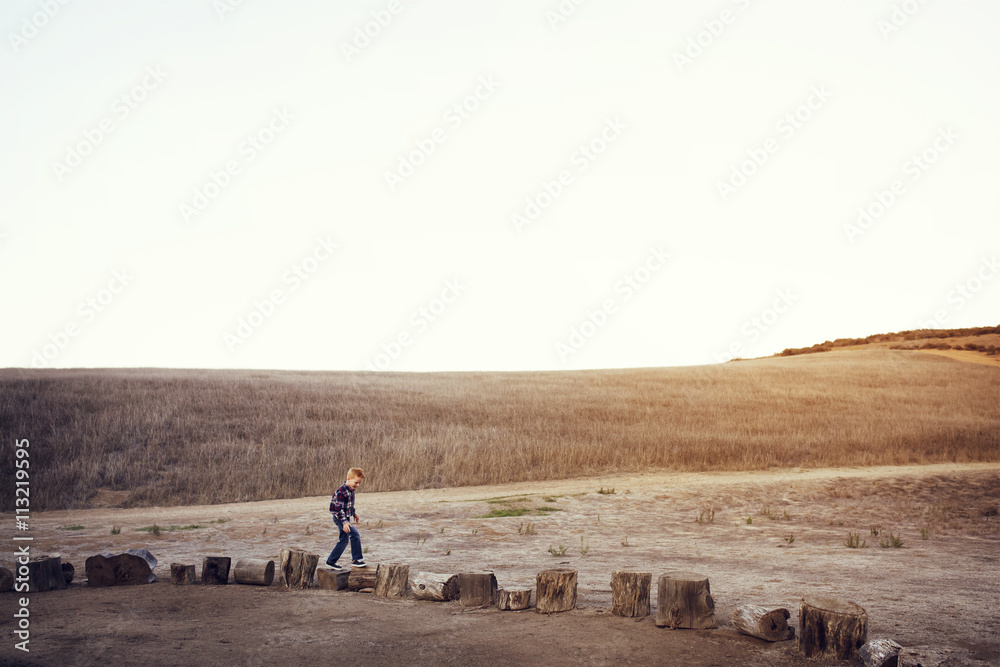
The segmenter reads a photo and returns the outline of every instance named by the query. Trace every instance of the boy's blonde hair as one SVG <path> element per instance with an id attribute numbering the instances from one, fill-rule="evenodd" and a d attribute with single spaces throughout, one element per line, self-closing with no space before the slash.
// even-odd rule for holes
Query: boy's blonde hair
<path id="1" fill-rule="evenodd" d="M 347 479 L 357 478 L 364 479 L 365 475 L 363 469 L 355 467 L 349 469 L 347 475 Z"/>

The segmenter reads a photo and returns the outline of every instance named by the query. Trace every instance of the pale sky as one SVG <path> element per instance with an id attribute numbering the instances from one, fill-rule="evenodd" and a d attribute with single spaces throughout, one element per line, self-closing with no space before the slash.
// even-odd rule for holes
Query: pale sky
<path id="1" fill-rule="evenodd" d="M 143 367 L 425 371 L 574 369 L 689 365 L 770 354 L 831 339 L 918 328 L 1000 324 L 1000 2 L 722 0 L 713 3 L 615 0 L 507 1 L 86 0 L 4 1 L 0 4 L 0 185 L 1 367 Z"/>

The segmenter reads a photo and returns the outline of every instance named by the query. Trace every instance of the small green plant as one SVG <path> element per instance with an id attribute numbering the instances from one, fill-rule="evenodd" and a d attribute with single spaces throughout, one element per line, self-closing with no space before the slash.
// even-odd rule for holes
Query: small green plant
<path id="1" fill-rule="evenodd" d="M 557 549 L 550 545 L 547 552 L 556 557 L 561 557 L 565 555 L 567 551 L 567 547 L 560 543 Z"/>
<path id="2" fill-rule="evenodd" d="M 714 508 L 710 508 L 701 512 L 697 520 L 698 524 L 709 523 L 714 523 L 714 517 L 715 515 Z"/>
<path id="3" fill-rule="evenodd" d="M 150 533 L 155 536 L 160 536 L 162 528 L 157 524 L 153 524 L 153 525 L 136 529 L 134 529 L 138 532 L 145 532 Z"/>
<path id="4" fill-rule="evenodd" d="M 844 526 L 844 520 L 843 522 L 842 520 L 838 522 L 839 527 L 840 526 Z"/>
<path id="5" fill-rule="evenodd" d="M 787 538 L 785 538 L 786 543 L 790 546 L 794 543 L 795 539 L 794 534 L 792 533 L 791 532 Z"/>
<path id="6" fill-rule="evenodd" d="M 545 506 L 541 506 L 536 508 L 535 509 L 536 513 L 540 514 L 544 514 L 553 512 L 564 511 L 560 508 Z"/>
<path id="7" fill-rule="evenodd" d="M 113 535 L 117 535 L 121 533 L 121 527 L 115 525 L 114 524 L 110 530 L 110 534 Z"/>
<path id="8" fill-rule="evenodd" d="M 62 527 L 62 529 L 67 530 L 73 531 L 82 530 L 86 527 L 85 526 L 77 524 L 73 524 L 75 525 L 71 525 Z"/>
<path id="9" fill-rule="evenodd" d="M 276 517 L 276 516 L 272 518 L 272 523 L 276 524 L 279 522 L 278 517 Z"/>
<path id="10" fill-rule="evenodd" d="M 606 488 L 601 486 L 598 493 L 602 495 L 611 495 L 615 494 L 615 487 L 610 487 Z"/>
<path id="11" fill-rule="evenodd" d="M 445 554 L 447 556 L 451 554 L 451 550 L 450 549 L 446 551 Z"/>
<path id="12" fill-rule="evenodd" d="M 752 516 L 748 515 L 748 517 L 746 517 L 745 522 L 746 525 L 751 525 L 753 522 Z"/>
<path id="13" fill-rule="evenodd" d="M 923 540 L 927 540 L 929 537 L 929 529 L 925 526 L 920 529 L 920 533 L 922 541 Z"/>
<path id="14" fill-rule="evenodd" d="M 534 522 L 529 521 L 526 523 L 522 521 L 518 527 L 518 534 L 531 535 L 535 534 L 536 531 Z"/>
<path id="15" fill-rule="evenodd" d="M 845 545 L 849 548 L 867 548 L 867 544 L 865 540 L 861 540 L 860 533 L 854 532 L 856 533 L 849 533 L 848 537 L 845 541 Z"/>
<path id="16" fill-rule="evenodd" d="M 783 510 L 783 518 L 786 520 L 790 520 L 792 517 L 788 513 L 786 509 L 784 512 Z"/>
<path id="17" fill-rule="evenodd" d="M 446 529 L 442 526 L 440 529 L 440 534 L 444 534 L 445 530 Z"/>
<path id="18" fill-rule="evenodd" d="M 363 549 L 363 554 L 367 554 L 369 551 L 369 547 L 367 546 L 366 545 Z"/>
<path id="19" fill-rule="evenodd" d="M 551 503 L 556 501 L 559 496 L 548 496 L 543 498 L 544 502 Z"/>
<path id="20" fill-rule="evenodd" d="M 472 535 L 476 535 L 478 534 L 478 530 L 477 528 L 473 528 L 471 532 Z"/>
<path id="21" fill-rule="evenodd" d="M 522 516 L 531 512 L 530 508 L 505 508 L 501 509 L 492 509 L 489 514 L 478 517 L 476 518 L 495 518 L 518 517 Z"/>
<path id="22" fill-rule="evenodd" d="M 311 527 L 308 523 L 307 526 L 305 530 L 305 534 L 307 535 L 311 535 Z"/>
<path id="23" fill-rule="evenodd" d="M 888 537 L 883 537 L 879 543 L 880 547 L 885 548 L 901 548 L 903 545 L 903 541 L 900 534 L 899 536 L 895 535 L 890 531 Z"/>
<path id="24" fill-rule="evenodd" d="M 771 520 L 775 520 L 776 516 L 770 507 L 766 507 L 762 510 L 761 515 Z"/>
<path id="25" fill-rule="evenodd" d="M 581 545 L 581 555 L 585 556 L 589 551 L 589 544 L 585 544 L 584 539 L 585 538 L 581 535 L 580 539 Z"/>
<path id="26" fill-rule="evenodd" d="M 621 543 L 623 547 L 628 547 L 630 546 L 629 541 L 629 534 L 626 534 L 625 538 Z"/>
<path id="27" fill-rule="evenodd" d="M 231 520 L 228 518 L 222 518 L 207 522 L 209 523 L 218 524 L 223 524 L 228 522 Z M 278 521 L 277 517 L 274 517 L 273 521 L 274 523 L 278 523 Z"/>
<path id="28" fill-rule="evenodd" d="M 383 520 L 381 519 L 380 518 L 375 527 L 378 528 L 382 528 L 384 524 Z"/>
<path id="29" fill-rule="evenodd" d="M 427 538 L 430 534 L 423 534 L 420 530 L 417 533 L 417 541 L 418 547 L 426 543 Z"/>
<path id="30" fill-rule="evenodd" d="M 870 532 L 872 536 L 879 536 L 883 529 L 882 525 L 870 525 Z"/>

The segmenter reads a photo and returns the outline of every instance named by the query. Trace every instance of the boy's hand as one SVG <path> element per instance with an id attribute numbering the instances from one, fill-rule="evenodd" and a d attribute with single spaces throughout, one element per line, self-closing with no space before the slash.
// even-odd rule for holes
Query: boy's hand
<path id="1" fill-rule="evenodd" d="M 355 523 L 359 523 L 360 521 L 360 519 L 358 515 L 356 513 L 353 517 Z"/>
<path id="2" fill-rule="evenodd" d="M 343 524 L 343 532 L 348 533 L 352 532 L 351 531 L 351 525 L 348 521 Z"/>

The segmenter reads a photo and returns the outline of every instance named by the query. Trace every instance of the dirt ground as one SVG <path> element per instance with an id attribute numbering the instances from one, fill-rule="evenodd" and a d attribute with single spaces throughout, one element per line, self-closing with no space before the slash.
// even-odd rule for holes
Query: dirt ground
<path id="1" fill-rule="evenodd" d="M 357 494 L 367 561 L 408 563 L 412 572 L 494 571 L 501 587 L 531 587 L 538 570 L 567 566 L 579 570 L 578 609 L 545 617 L 532 611 L 463 610 L 460 604 L 381 600 L 369 594 L 245 586 L 173 586 L 168 583 L 170 562 L 200 564 L 205 555 L 277 559 L 281 547 L 303 549 L 326 558 L 336 539 L 324 497 L 224 505 L 124 510 L 115 508 L 37 513 L 31 516 L 32 555 L 57 553 L 76 566 L 78 576 L 68 590 L 30 594 L 30 654 L 13 649 L 14 612 L 18 593 L 0 595 L 0 664 L 64 665 L 81 664 L 331 664 L 344 658 L 357 665 L 436 664 L 553 664 L 817 665 L 797 655 L 795 641 L 770 643 L 739 635 L 730 624 L 731 611 L 743 602 L 787 607 L 796 626 L 800 599 L 825 596 L 854 601 L 869 614 L 869 638 L 890 637 L 904 646 L 932 646 L 948 651 L 953 664 L 1000 665 L 1000 468 L 995 463 L 726 473 L 652 473 L 484 487 L 378 493 Z M 668 630 L 655 627 L 652 616 L 636 620 L 611 616 L 610 576 L 615 568 L 653 572 L 653 609 L 656 577 L 670 570 L 691 570 L 708 575 L 716 605 L 717 631 Z M 143 586 L 89 589 L 82 583 L 87 556 L 143 547 L 159 559 L 159 582 Z M 4 515 L 0 535 L 3 566 L 13 566 L 14 516 Z M 844 543 L 853 532 L 868 546 L 849 549 Z M 880 547 L 891 535 L 903 539 L 901 548 Z M 163 529 L 159 536 L 137 530 L 155 524 Z M 482 518 L 500 511 L 521 516 Z"/>

